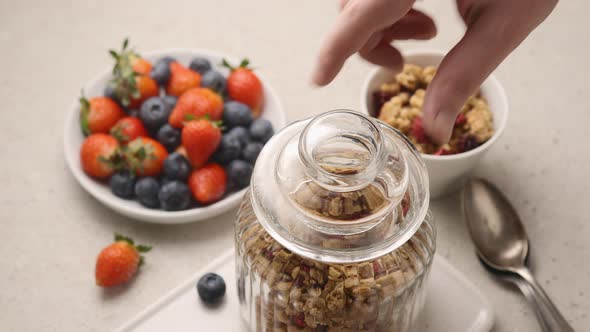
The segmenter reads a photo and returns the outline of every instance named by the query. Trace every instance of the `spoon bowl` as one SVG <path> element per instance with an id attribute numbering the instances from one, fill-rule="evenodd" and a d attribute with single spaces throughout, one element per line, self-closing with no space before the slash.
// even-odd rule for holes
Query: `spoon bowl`
<path id="1" fill-rule="evenodd" d="M 497 270 L 508 271 L 524 266 L 529 250 L 529 241 L 522 223 L 514 208 L 500 191 L 488 182 L 481 179 L 475 179 L 468 182 L 463 192 L 463 208 L 470 234 L 477 248 L 479 257 L 487 264 Z"/>
<path id="2" fill-rule="evenodd" d="M 523 225 L 516 211 L 505 196 L 493 184 L 481 179 L 471 179 L 466 185 L 462 194 L 462 204 L 469 231 L 477 249 L 477 253 L 483 263 L 493 271 L 507 272 L 519 277 L 528 284 L 529 288 L 518 286 L 526 296 L 530 296 L 541 325 L 544 331 L 551 332 L 574 332 L 572 328 L 535 279 L 525 264 L 529 251 L 529 240 Z"/>

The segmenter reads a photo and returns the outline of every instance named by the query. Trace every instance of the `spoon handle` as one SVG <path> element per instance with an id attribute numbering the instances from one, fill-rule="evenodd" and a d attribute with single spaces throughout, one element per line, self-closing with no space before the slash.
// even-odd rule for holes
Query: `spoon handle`
<path id="1" fill-rule="evenodd" d="M 538 284 L 533 276 L 527 268 L 521 268 L 514 271 L 519 275 L 529 284 L 532 290 L 532 295 L 540 305 L 540 308 L 543 313 L 545 323 L 547 324 L 549 331 L 556 332 L 574 332 L 574 330 L 566 320 L 545 292 L 542 287 Z"/>
<path id="2" fill-rule="evenodd" d="M 543 332 L 552 332 L 545 319 L 540 303 L 538 303 L 536 297 L 534 296 L 532 287 L 525 281 L 520 278 L 514 277 L 509 277 L 508 280 L 514 283 L 521 291 L 527 300 L 534 310 L 535 314 Z"/>

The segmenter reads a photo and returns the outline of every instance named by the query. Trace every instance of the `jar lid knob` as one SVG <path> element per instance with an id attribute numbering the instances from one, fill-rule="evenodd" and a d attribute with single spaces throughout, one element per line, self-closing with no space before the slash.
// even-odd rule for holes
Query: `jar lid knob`
<path id="1" fill-rule="evenodd" d="M 315 183 L 328 190 L 336 192 L 346 192 L 358 190 L 368 186 L 383 169 L 387 160 L 383 135 L 380 128 L 368 117 L 360 113 L 348 110 L 335 110 L 321 115 L 310 121 L 304 129 L 299 140 L 299 155 L 305 167 L 305 171 Z"/>

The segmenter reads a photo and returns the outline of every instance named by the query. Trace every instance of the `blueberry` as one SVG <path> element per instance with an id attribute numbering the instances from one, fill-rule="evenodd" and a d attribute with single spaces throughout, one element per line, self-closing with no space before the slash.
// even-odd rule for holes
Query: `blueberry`
<path id="1" fill-rule="evenodd" d="M 104 96 L 114 100 L 117 101 L 118 98 L 117 98 L 116 94 L 115 89 L 111 83 L 107 83 L 107 84 L 105 87 L 103 92 Z"/>
<path id="2" fill-rule="evenodd" d="M 251 142 L 246 145 L 242 152 L 242 158 L 250 163 L 254 165 L 258 156 L 264 145 L 262 143 L 258 142 Z"/>
<path id="3" fill-rule="evenodd" d="M 226 290 L 226 286 L 223 278 L 217 274 L 213 273 L 207 273 L 200 278 L 197 283 L 197 290 L 198 294 L 202 301 L 209 304 L 216 302 L 224 296 Z"/>
<path id="4" fill-rule="evenodd" d="M 141 106 L 139 113 L 139 117 L 148 130 L 152 133 L 156 133 L 160 127 L 168 122 L 168 118 L 170 114 L 171 110 L 165 105 L 163 98 L 157 97 L 151 97 L 144 102 Z"/>
<path id="5" fill-rule="evenodd" d="M 189 66 L 190 69 L 194 71 L 198 72 L 202 75 L 204 74 L 211 69 L 211 63 L 206 58 L 200 57 L 195 57 L 191 62 Z"/>
<path id="6" fill-rule="evenodd" d="M 226 164 L 233 160 L 239 158 L 242 147 L 241 143 L 237 137 L 226 134 L 222 136 L 221 142 L 212 157 L 214 161 L 215 161 L 221 164 Z"/>
<path id="7" fill-rule="evenodd" d="M 115 101 L 120 107 L 124 108 L 122 104 L 120 102 L 118 97 L 117 96 L 114 86 L 109 81 L 105 87 L 103 93 L 104 96 L 109 98 Z"/>
<path id="8" fill-rule="evenodd" d="M 253 166 L 249 163 L 245 161 L 241 160 L 234 160 L 229 163 L 226 169 L 229 181 L 230 187 L 234 189 L 241 189 L 249 185 L 251 175 L 253 170 Z"/>
<path id="9" fill-rule="evenodd" d="M 168 151 L 173 151 L 180 145 L 181 141 L 181 133 L 180 129 L 174 128 L 170 124 L 166 123 L 158 130 L 157 135 L 157 140 L 161 143 L 166 147 Z"/>
<path id="10" fill-rule="evenodd" d="M 170 211 L 175 211 L 187 209 L 190 205 L 191 201 L 191 193 L 188 187 L 184 182 L 173 180 L 162 185 L 158 193 L 158 196 L 162 209 Z"/>
<path id="11" fill-rule="evenodd" d="M 201 87 L 209 88 L 214 91 L 220 94 L 224 93 L 226 85 L 226 79 L 222 74 L 217 71 L 213 70 L 208 70 L 201 78 Z"/>
<path id="12" fill-rule="evenodd" d="M 171 62 L 176 61 L 170 57 L 164 57 L 156 62 L 152 68 L 150 75 L 150 77 L 156 81 L 158 85 L 165 85 L 168 81 L 170 77 L 171 73 L 170 66 L 169 66 Z"/>
<path id="13" fill-rule="evenodd" d="M 134 195 L 134 188 L 136 179 L 133 173 L 126 171 L 121 171 L 112 175 L 110 179 L 110 187 L 113 194 L 118 197 L 126 199 L 131 199 Z"/>
<path id="14" fill-rule="evenodd" d="M 242 103 L 235 101 L 229 101 L 224 104 L 223 119 L 224 125 L 230 128 L 238 127 L 239 126 L 243 127 L 247 127 L 253 122 L 253 117 L 251 109 L 246 105 Z"/>
<path id="15" fill-rule="evenodd" d="M 246 128 L 241 127 L 237 127 L 232 129 L 225 135 L 236 137 L 240 143 L 242 148 L 244 148 L 251 140 L 249 132 Z"/>
<path id="16" fill-rule="evenodd" d="M 176 181 L 165 176 L 162 176 L 159 181 L 160 187 L 161 187 L 170 182 L 174 181 Z"/>
<path id="17" fill-rule="evenodd" d="M 273 136 L 274 132 L 272 125 L 268 120 L 262 119 L 256 119 L 251 123 L 249 130 L 252 139 L 260 142 L 265 143 Z"/>
<path id="18" fill-rule="evenodd" d="M 172 111 L 176 105 L 177 101 L 177 97 L 171 95 L 167 95 L 163 97 L 162 98 L 164 103 L 169 110 Z"/>
<path id="19" fill-rule="evenodd" d="M 158 208 L 159 206 L 158 193 L 160 186 L 157 179 L 152 177 L 145 177 L 138 180 L 135 185 L 135 194 L 139 202 L 144 206 L 150 208 Z"/>
<path id="20" fill-rule="evenodd" d="M 164 177 L 169 180 L 174 180 L 185 181 L 189 178 L 191 171 L 191 166 L 188 160 L 181 154 L 177 152 L 174 152 L 167 157 L 164 161 L 163 168 Z"/>

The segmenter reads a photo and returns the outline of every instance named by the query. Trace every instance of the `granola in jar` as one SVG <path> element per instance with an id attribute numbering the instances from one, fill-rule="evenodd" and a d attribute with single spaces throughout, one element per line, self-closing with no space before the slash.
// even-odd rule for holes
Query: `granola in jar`
<path id="1" fill-rule="evenodd" d="M 237 280 L 242 316 L 252 331 L 371 331 L 408 332 L 424 302 L 424 283 L 427 278 L 435 251 L 435 229 L 428 207 L 427 173 L 419 157 L 399 135 L 384 124 L 379 124 L 362 115 L 348 111 L 326 113 L 314 119 L 292 124 L 271 140 L 259 158 L 252 179 L 252 187 L 241 203 L 235 229 Z"/>
<path id="2" fill-rule="evenodd" d="M 463 106 L 455 122 L 449 143 L 442 145 L 436 145 L 428 138 L 424 131 L 422 121 L 422 107 L 427 87 L 436 74 L 436 68 L 432 66 L 422 67 L 411 64 L 406 64 L 401 72 L 390 82 L 382 84 L 378 90 L 374 92 L 373 99 L 374 108 L 378 111 L 378 118 L 400 131 L 407 136 L 421 153 L 440 155 L 454 154 L 469 151 L 486 142 L 494 133 L 493 119 L 486 99 L 478 92 L 470 97 Z"/>

